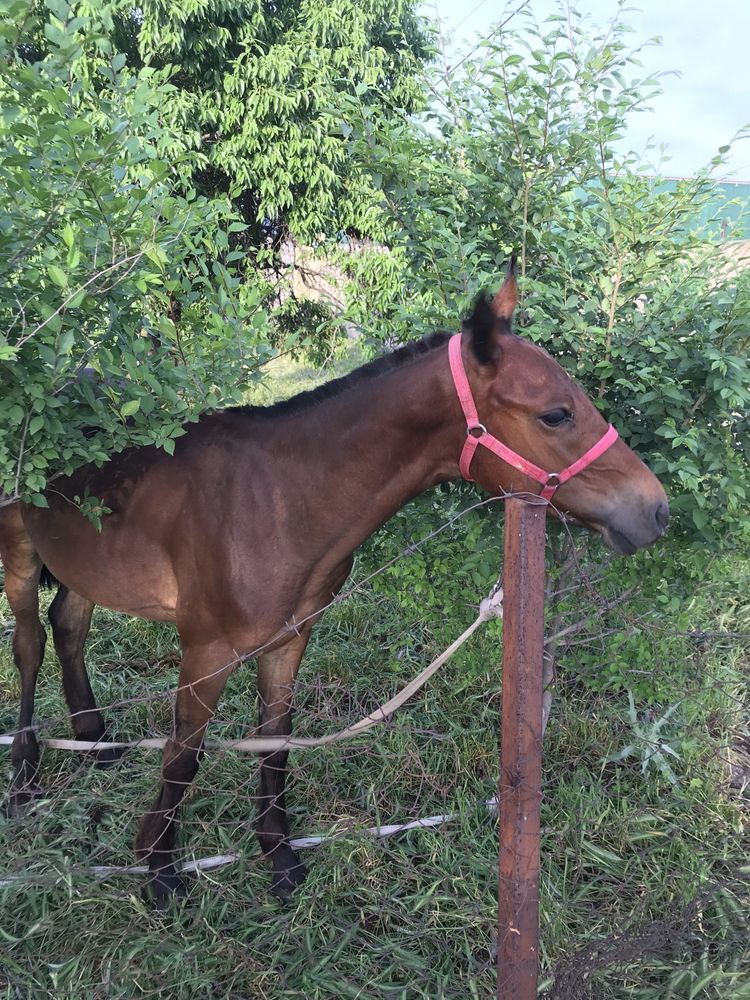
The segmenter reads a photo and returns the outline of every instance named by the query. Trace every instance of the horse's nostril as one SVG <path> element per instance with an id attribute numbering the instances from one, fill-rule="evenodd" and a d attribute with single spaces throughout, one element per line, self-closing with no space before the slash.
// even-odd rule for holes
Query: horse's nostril
<path id="1" fill-rule="evenodd" d="M 669 509 L 667 501 L 662 501 L 657 507 L 655 513 L 655 518 L 658 526 L 663 530 L 666 528 L 669 520 Z"/>

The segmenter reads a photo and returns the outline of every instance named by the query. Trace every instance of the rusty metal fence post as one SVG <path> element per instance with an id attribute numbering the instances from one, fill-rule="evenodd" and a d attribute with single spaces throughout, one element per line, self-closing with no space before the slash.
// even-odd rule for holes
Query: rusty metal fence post
<path id="1" fill-rule="evenodd" d="M 538 972 L 540 829 L 544 614 L 545 538 L 546 505 L 509 497 L 505 507 L 501 764 L 499 795 L 500 835 L 498 904 L 497 1000 L 536 1000 Z"/>

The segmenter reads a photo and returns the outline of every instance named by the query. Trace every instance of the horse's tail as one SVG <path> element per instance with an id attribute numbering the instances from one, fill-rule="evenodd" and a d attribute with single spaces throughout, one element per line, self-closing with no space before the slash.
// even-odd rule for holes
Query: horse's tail
<path id="1" fill-rule="evenodd" d="M 41 571 L 39 585 L 45 589 L 51 589 L 59 583 L 59 582 L 50 571 L 46 565 L 43 565 Z"/>

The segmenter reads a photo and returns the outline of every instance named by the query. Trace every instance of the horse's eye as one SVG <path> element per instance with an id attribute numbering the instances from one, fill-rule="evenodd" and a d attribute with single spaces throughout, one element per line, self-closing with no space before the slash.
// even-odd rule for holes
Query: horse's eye
<path id="1" fill-rule="evenodd" d="M 560 408 L 549 411 L 541 416 L 541 419 L 544 424 L 550 427 L 556 427 L 567 421 L 572 420 L 572 415 L 570 411 L 564 408 Z"/>

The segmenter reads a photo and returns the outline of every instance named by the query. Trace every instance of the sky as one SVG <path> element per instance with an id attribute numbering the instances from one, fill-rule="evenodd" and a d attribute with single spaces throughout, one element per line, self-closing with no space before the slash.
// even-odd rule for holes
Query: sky
<path id="1" fill-rule="evenodd" d="M 750 124 L 750 0 L 652 0 L 649 4 L 642 0 L 642 7 L 630 6 L 622 19 L 634 29 L 628 40 L 635 45 L 660 35 L 661 45 L 648 47 L 640 56 L 646 73 L 664 73 L 660 80 L 664 93 L 652 101 L 652 111 L 632 116 L 626 144 L 639 154 L 645 150 L 650 138 L 667 147 L 665 160 L 658 151 L 649 153 L 648 162 L 665 175 L 688 176 L 710 162 L 720 146 L 731 143 L 735 134 Z M 434 19 L 437 13 L 450 41 L 449 54 L 468 51 L 477 38 L 488 33 L 492 25 L 520 6 L 522 0 L 428 0 L 422 4 L 421 12 Z M 733 144 L 727 167 L 722 168 L 717 176 L 750 182 L 750 137 Z M 581 14 L 590 14 L 596 23 L 605 26 L 617 11 L 617 0 L 580 0 L 573 5 Z M 560 8 L 557 0 L 527 0 L 538 21 Z"/>

